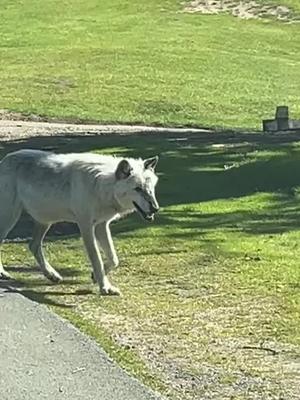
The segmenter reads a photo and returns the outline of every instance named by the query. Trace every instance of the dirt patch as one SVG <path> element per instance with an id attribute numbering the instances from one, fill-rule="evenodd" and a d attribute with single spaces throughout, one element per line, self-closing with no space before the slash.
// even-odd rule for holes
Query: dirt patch
<path id="1" fill-rule="evenodd" d="M 250 0 L 252 1 L 222 0 L 193 0 L 186 5 L 184 9 L 185 12 L 193 13 L 198 12 L 204 14 L 212 14 L 227 13 L 243 19 L 262 19 L 271 18 L 286 22 L 300 22 L 299 16 L 291 8 L 282 5 L 262 4 L 256 1 Z"/>
<path id="2" fill-rule="evenodd" d="M 104 135 L 115 134 L 121 135 L 140 134 L 163 134 L 167 133 L 171 134 L 200 133 L 210 133 L 214 131 L 203 128 L 194 128 L 186 127 L 172 128 L 157 126 L 148 126 L 136 124 L 102 124 L 96 121 L 85 121 L 73 119 L 67 119 L 49 118 L 32 114 L 24 114 L 0 109 L 0 142 L 12 141 L 37 137 L 50 137 L 54 136 L 58 137 L 65 136 L 67 141 L 67 137 L 78 136 Z"/>
<path id="3" fill-rule="evenodd" d="M 153 331 L 151 327 L 160 326 L 164 323 L 165 315 L 158 315 L 152 320 L 138 321 L 127 316 L 106 313 L 104 309 L 95 310 L 87 309 L 86 302 L 76 304 L 82 314 L 89 318 L 91 313 L 100 326 L 105 326 L 109 332 L 115 332 L 112 336 L 118 345 L 126 350 L 130 349 L 138 354 L 153 374 L 158 374 L 171 390 L 172 399 L 181 400 L 205 400 L 224 400 L 237 399 L 260 400 L 264 399 L 273 400 L 299 400 L 299 386 L 300 358 L 298 346 L 273 340 L 238 336 L 220 336 L 219 332 L 220 326 L 231 325 L 235 317 L 240 312 L 235 306 L 229 309 L 222 307 L 195 314 L 193 324 L 195 330 L 190 330 L 188 335 L 180 336 L 173 332 L 171 337 L 167 334 L 162 334 L 159 330 Z M 271 299 L 256 298 L 254 302 L 252 297 L 241 301 L 247 303 L 249 317 L 249 322 L 257 320 L 266 307 L 270 307 L 270 312 L 275 311 L 277 306 Z M 183 352 L 189 356 L 184 357 L 182 352 L 178 352 L 179 347 Z M 191 349 L 197 349 L 192 356 Z M 183 316 L 179 316 L 178 321 L 182 320 Z"/>

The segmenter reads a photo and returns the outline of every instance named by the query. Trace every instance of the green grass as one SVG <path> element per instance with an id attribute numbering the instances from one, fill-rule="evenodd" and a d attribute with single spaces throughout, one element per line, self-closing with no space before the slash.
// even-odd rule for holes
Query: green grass
<path id="1" fill-rule="evenodd" d="M 300 247 L 299 217 L 300 159 L 299 139 L 289 143 L 289 136 L 284 137 L 277 145 L 272 138 L 253 134 L 248 137 L 241 135 L 231 139 L 223 135 L 205 140 L 195 135 L 181 141 L 164 139 L 160 136 L 128 137 L 69 138 L 58 147 L 55 138 L 39 138 L 30 142 L 27 146 L 43 148 L 52 145 L 60 151 L 93 151 L 110 152 L 132 156 L 160 154 L 158 197 L 162 206 L 162 211 L 153 225 L 146 225 L 135 215 L 114 225 L 113 230 L 117 249 L 121 259 L 121 267 L 111 278 L 122 290 L 123 296 L 119 298 L 100 297 L 90 281 L 90 270 L 79 239 L 66 237 L 59 240 L 49 239 L 46 245 L 49 258 L 65 278 L 65 283 L 58 286 L 51 285 L 32 268 L 34 263 L 23 244 L 5 244 L 3 248 L 3 262 L 14 265 L 9 271 L 19 280 L 16 284 L 25 295 L 50 306 L 92 336 L 126 369 L 152 387 L 174 399 L 194 399 L 198 398 L 221 399 L 277 399 L 281 397 L 296 400 L 299 393 L 300 349 Z M 26 143 L 6 144 L 3 153 Z"/>
<path id="2" fill-rule="evenodd" d="M 259 128 L 262 118 L 272 117 L 277 104 L 289 104 L 294 117 L 299 117 L 300 113 L 298 98 L 300 51 L 300 33 L 299 24 L 285 24 L 277 22 L 244 21 L 228 16 L 215 16 L 191 15 L 182 13 L 183 6 L 180 1 L 136 0 L 128 2 L 117 0 L 102 0 L 73 1 L 50 0 L 45 3 L 39 0 L 23 1 L 2 0 L 0 14 L 0 34 L 1 38 L 0 77 L 1 91 L 0 108 L 55 117 L 94 120 L 105 122 L 164 124 L 172 125 L 189 124 L 204 126 Z M 281 0 L 281 4 L 292 6 L 296 12 L 300 12 L 299 1 Z"/>

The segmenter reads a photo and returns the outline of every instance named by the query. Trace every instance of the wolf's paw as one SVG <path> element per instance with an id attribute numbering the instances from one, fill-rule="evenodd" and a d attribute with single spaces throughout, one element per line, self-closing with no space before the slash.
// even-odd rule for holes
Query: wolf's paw
<path id="1" fill-rule="evenodd" d="M 60 283 L 63 279 L 61 275 L 55 270 L 51 267 L 51 268 L 48 267 L 47 269 L 43 270 L 43 272 L 47 279 L 54 283 Z"/>
<path id="2" fill-rule="evenodd" d="M 10 274 L 3 269 L 1 269 L 0 272 L 0 280 L 11 280 L 12 278 Z"/>
<path id="3" fill-rule="evenodd" d="M 121 293 L 119 289 L 116 287 L 110 284 L 106 284 L 105 286 L 101 287 L 100 292 L 101 295 L 108 296 L 120 296 Z"/>

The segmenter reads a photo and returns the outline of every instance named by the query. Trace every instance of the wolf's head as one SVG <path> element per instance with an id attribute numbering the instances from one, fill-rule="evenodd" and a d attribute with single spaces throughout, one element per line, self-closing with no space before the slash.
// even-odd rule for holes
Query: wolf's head
<path id="1" fill-rule="evenodd" d="M 120 161 L 115 172 L 116 181 L 115 190 L 115 197 L 117 201 L 124 210 L 135 210 L 146 220 L 151 222 L 154 218 L 154 214 L 158 212 L 159 206 L 155 196 L 155 189 L 158 179 L 155 173 L 155 168 L 158 161 L 158 156 L 144 160 L 140 160 L 124 159 Z"/>

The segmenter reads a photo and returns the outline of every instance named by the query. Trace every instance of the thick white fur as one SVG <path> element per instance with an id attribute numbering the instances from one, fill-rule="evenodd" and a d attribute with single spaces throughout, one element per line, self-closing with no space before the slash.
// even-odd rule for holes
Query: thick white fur
<path id="1" fill-rule="evenodd" d="M 118 266 L 119 261 L 113 245 L 109 226 L 111 221 L 123 215 L 133 212 L 135 208 L 133 202 L 137 203 L 137 209 L 144 218 L 152 219 L 154 213 L 159 209 L 155 196 L 155 187 L 157 180 L 154 170 L 158 158 L 143 161 L 139 159 L 123 159 L 116 157 L 99 155 L 87 153 L 71 154 L 57 154 L 34 150 L 21 150 L 8 154 L 0 163 L 0 243 L 5 239 L 8 233 L 18 221 L 23 210 L 29 213 L 35 221 L 35 227 L 29 247 L 46 277 L 57 282 L 62 279 L 58 272 L 48 263 L 43 252 L 42 245 L 43 240 L 52 223 L 63 221 L 74 222 L 78 224 L 93 270 L 93 276 L 102 294 L 119 294 L 119 290 L 110 284 L 107 275 L 110 270 Z M 11 278 L 5 270 L 0 259 L 0 278 L 5 279 Z M 106 257 L 106 265 L 103 264 L 100 249 L 102 249 Z"/>

